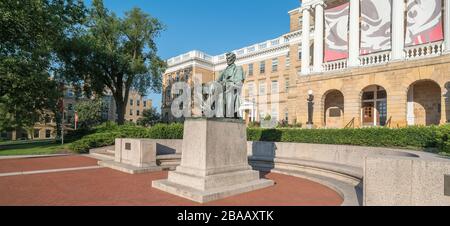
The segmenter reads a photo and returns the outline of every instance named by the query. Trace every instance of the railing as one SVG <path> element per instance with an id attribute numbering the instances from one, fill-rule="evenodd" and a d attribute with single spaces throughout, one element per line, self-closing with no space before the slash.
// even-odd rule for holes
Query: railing
<path id="1" fill-rule="evenodd" d="M 408 60 L 412 59 L 429 57 L 442 55 L 443 49 L 443 42 L 442 41 L 420 45 L 408 47 L 405 48 L 406 55 L 406 59 Z"/>
<path id="2" fill-rule="evenodd" d="M 343 128 L 355 128 L 355 118 L 351 118 L 353 119 Z"/>
<path id="3" fill-rule="evenodd" d="M 168 60 L 167 61 L 168 64 L 171 65 L 179 63 L 196 58 L 203 59 L 203 60 L 212 61 L 213 59 L 213 57 L 209 55 L 199 51 L 192 51 L 190 52 L 189 52 L 180 56 L 175 57 Z"/>
<path id="4" fill-rule="evenodd" d="M 390 61 L 391 57 L 391 51 L 386 51 L 384 52 L 380 52 L 372 54 L 360 56 L 360 65 L 362 66 L 377 65 L 387 63 Z"/>
<path id="5" fill-rule="evenodd" d="M 323 68 L 324 72 L 339 70 L 342 70 L 347 68 L 347 59 L 343 59 L 345 60 L 341 60 L 330 62 L 328 62 L 323 64 Z"/>

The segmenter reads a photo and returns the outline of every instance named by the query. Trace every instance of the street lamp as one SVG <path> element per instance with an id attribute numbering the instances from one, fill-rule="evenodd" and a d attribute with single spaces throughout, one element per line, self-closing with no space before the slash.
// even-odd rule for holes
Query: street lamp
<path id="1" fill-rule="evenodd" d="M 308 117 L 307 128 L 311 129 L 312 127 L 313 129 L 313 116 L 314 98 L 314 94 L 312 90 L 309 90 L 308 93 L 308 100 L 307 98 L 308 106 Z"/>

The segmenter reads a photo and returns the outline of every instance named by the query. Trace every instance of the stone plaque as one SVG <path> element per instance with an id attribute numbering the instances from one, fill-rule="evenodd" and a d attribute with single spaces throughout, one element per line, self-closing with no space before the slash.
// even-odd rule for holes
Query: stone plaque
<path id="1" fill-rule="evenodd" d="M 444 178 L 444 195 L 446 196 L 450 196 L 450 175 L 445 175 Z"/>
<path id="2" fill-rule="evenodd" d="M 131 143 L 125 143 L 125 150 L 131 150 Z"/>
<path id="3" fill-rule="evenodd" d="M 329 117 L 341 117 L 341 110 L 338 108 L 332 108 L 334 109 L 330 109 L 329 112 Z"/>

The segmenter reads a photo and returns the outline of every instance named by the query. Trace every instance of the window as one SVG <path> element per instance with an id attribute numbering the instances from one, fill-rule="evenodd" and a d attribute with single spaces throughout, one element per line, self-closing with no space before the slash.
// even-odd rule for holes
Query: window
<path id="1" fill-rule="evenodd" d="M 74 93 L 72 89 L 68 89 L 67 92 L 67 96 L 69 97 L 73 97 L 74 95 Z"/>
<path id="2" fill-rule="evenodd" d="M 130 106 L 133 106 L 133 99 L 130 99 Z"/>
<path id="3" fill-rule="evenodd" d="M 298 59 L 301 60 L 302 58 L 301 50 L 302 48 L 301 42 L 298 46 Z"/>
<path id="4" fill-rule="evenodd" d="M 289 79 L 286 79 L 285 82 L 285 92 L 288 93 L 289 93 L 289 81 L 290 83 Z"/>
<path id="5" fill-rule="evenodd" d="M 286 68 L 289 68 L 291 64 L 290 58 L 290 54 L 288 51 L 288 54 L 286 56 L 286 60 L 285 64 Z"/>
<path id="6" fill-rule="evenodd" d="M 138 109 L 136 112 L 137 117 L 138 116 L 140 116 L 140 111 Z"/>
<path id="7" fill-rule="evenodd" d="M 45 137 L 47 138 L 51 138 L 51 130 L 46 130 L 45 133 Z"/>
<path id="8" fill-rule="evenodd" d="M 129 113 L 131 117 L 133 115 L 133 111 L 134 110 L 130 109 L 130 113 Z"/>
<path id="9" fill-rule="evenodd" d="M 73 110 L 73 104 L 68 104 L 68 110 L 71 111 Z"/>
<path id="10" fill-rule="evenodd" d="M 278 69 L 278 58 L 276 58 L 272 60 L 272 72 L 276 72 Z"/>
<path id="11" fill-rule="evenodd" d="M 271 89 L 271 93 L 274 94 L 278 94 L 279 92 L 279 90 L 278 81 L 274 80 L 275 81 L 272 81 Z"/>
<path id="12" fill-rule="evenodd" d="M 33 137 L 35 138 L 39 138 L 40 136 L 40 130 L 38 129 L 34 129 L 34 132 Z"/>
<path id="13" fill-rule="evenodd" d="M 272 106 L 271 117 L 273 120 L 278 121 L 278 110 L 277 106 Z"/>
<path id="14" fill-rule="evenodd" d="M 249 76 L 253 76 L 253 70 L 254 72 L 253 68 L 253 64 L 249 64 L 248 67 L 248 72 Z"/>
<path id="15" fill-rule="evenodd" d="M 46 124 L 51 122 L 51 118 L 50 115 L 46 114 L 44 117 L 44 121 Z M 63 116 L 65 119 L 65 113 L 64 111 Z"/>
<path id="16" fill-rule="evenodd" d="M 366 100 L 374 100 L 375 96 L 374 97 L 374 92 L 364 92 L 363 94 L 363 98 L 361 99 Z"/>
<path id="17" fill-rule="evenodd" d="M 265 61 L 261 61 L 260 64 L 260 74 L 264 74 L 265 72 Z"/>
<path id="18" fill-rule="evenodd" d="M 137 106 L 140 106 L 140 100 L 137 100 Z"/>
<path id="19" fill-rule="evenodd" d="M 253 83 L 249 83 L 248 86 L 248 93 L 250 97 L 253 97 L 255 95 L 254 90 L 254 84 Z"/>
<path id="20" fill-rule="evenodd" d="M 261 96 L 266 95 L 266 85 L 265 83 L 261 83 L 260 85 L 259 83 L 259 95 Z"/>
<path id="21" fill-rule="evenodd" d="M 147 101 L 143 101 L 143 104 L 144 108 L 147 107 Z"/>
<path id="22" fill-rule="evenodd" d="M 285 121 L 288 122 L 289 122 L 289 114 L 287 110 L 285 113 Z"/>
<path id="23" fill-rule="evenodd" d="M 171 99 L 171 90 L 169 87 L 166 91 L 166 98 L 169 102 Z"/>

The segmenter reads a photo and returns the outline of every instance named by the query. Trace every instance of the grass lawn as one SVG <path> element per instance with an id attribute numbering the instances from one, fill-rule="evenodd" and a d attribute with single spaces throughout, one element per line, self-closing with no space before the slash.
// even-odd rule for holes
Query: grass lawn
<path id="1" fill-rule="evenodd" d="M 68 144 L 62 145 L 60 143 L 53 140 L 46 140 L 42 141 L 16 141 L 0 142 L 0 156 L 23 155 L 38 155 L 57 154 L 68 153 Z"/>

